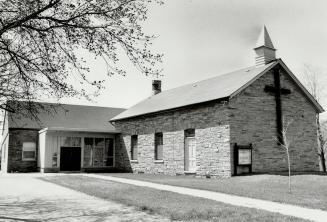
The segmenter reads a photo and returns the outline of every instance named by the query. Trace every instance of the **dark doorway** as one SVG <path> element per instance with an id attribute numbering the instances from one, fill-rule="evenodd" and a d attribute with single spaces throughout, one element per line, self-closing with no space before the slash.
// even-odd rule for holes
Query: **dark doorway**
<path id="1" fill-rule="evenodd" d="M 81 148 L 79 147 L 61 147 L 60 162 L 60 170 L 63 171 L 80 171 L 81 169 Z"/>

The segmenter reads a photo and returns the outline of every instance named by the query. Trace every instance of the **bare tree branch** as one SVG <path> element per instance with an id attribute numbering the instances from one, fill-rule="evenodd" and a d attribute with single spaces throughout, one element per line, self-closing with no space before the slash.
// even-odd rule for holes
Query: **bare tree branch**
<path id="1" fill-rule="evenodd" d="M 314 98 L 318 101 L 320 101 L 325 95 L 324 87 L 322 84 L 322 78 L 326 75 L 320 68 L 307 64 L 305 64 L 303 73 L 305 78 L 305 82 L 304 83 L 307 88 Z M 316 117 L 317 130 L 318 138 L 318 155 L 320 159 L 320 163 L 323 172 L 326 172 L 326 160 L 325 158 L 327 137 L 324 133 L 322 127 L 322 122 L 321 122 L 319 114 L 317 114 Z"/>
<path id="2" fill-rule="evenodd" d="M 288 182 L 289 193 L 293 192 L 292 191 L 291 184 L 291 169 L 290 152 L 290 146 L 292 141 L 289 135 L 288 134 L 289 126 L 292 124 L 293 120 L 287 121 L 285 124 L 285 120 L 283 117 L 283 128 L 280 136 L 283 138 L 283 143 L 281 144 L 280 145 L 285 149 L 287 157 L 288 170 L 289 184 Z M 279 141 L 278 137 L 277 136 L 275 139 L 278 143 Z"/>
<path id="3" fill-rule="evenodd" d="M 95 56 L 103 59 L 106 64 L 107 72 L 109 76 L 116 74 L 125 75 L 124 64 L 120 64 L 120 52 L 124 52 L 137 69 L 146 75 L 158 75 L 161 71 L 156 65 L 161 62 L 162 54 L 153 53 L 151 49 L 152 40 L 156 37 L 145 34 L 140 24 L 147 19 L 148 5 L 152 3 L 162 4 L 161 0 L 74 0 L 70 1 L 56 0 L 7 0 L 0 2 L 0 109 L 13 110 L 5 107 L 6 100 L 15 100 L 38 101 L 40 95 L 58 99 L 65 97 L 83 97 L 89 99 L 91 94 L 85 90 L 85 84 L 93 87 L 94 91 L 93 95 L 97 95 L 99 90 L 103 89 L 104 79 L 94 80 L 89 74 L 89 70 L 84 60 L 77 55 L 77 50 L 83 49 Z M 80 85 L 70 84 L 72 78 L 77 78 Z"/>

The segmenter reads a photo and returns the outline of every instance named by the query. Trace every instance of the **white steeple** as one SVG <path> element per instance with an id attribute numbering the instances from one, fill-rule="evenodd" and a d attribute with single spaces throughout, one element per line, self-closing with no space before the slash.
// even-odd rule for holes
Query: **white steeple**
<path id="1" fill-rule="evenodd" d="M 256 44 L 256 47 L 254 48 L 256 56 L 255 57 L 255 63 L 256 67 L 259 67 L 267 64 L 276 59 L 276 50 L 274 47 L 270 37 L 267 30 L 265 26 L 263 26 L 262 30 Z"/>

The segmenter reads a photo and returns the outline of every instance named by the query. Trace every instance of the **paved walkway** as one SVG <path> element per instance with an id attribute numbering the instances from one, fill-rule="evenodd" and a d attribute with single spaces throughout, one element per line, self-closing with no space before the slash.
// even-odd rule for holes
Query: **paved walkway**
<path id="1" fill-rule="evenodd" d="M 293 205 L 279 203 L 275 202 L 243 197 L 221 193 L 209 191 L 187 188 L 168 185 L 165 185 L 137 180 L 121 178 L 111 176 L 107 176 L 91 174 L 78 174 L 81 175 L 101 179 L 124 183 L 129 184 L 161 190 L 173 192 L 181 194 L 204 198 L 221 202 L 237 206 L 254 208 L 259 209 L 290 216 L 296 217 L 319 222 L 327 222 L 327 211 L 306 208 Z"/>
<path id="2" fill-rule="evenodd" d="M 82 222 L 108 221 L 112 222 L 119 221 L 171 221 L 160 216 L 146 214 L 131 207 L 97 198 L 60 186 L 33 178 L 35 176 L 40 176 L 40 174 L 24 174 L 12 175 L 0 175 L 0 221 L 15 221 L 36 222 L 40 221 Z"/>

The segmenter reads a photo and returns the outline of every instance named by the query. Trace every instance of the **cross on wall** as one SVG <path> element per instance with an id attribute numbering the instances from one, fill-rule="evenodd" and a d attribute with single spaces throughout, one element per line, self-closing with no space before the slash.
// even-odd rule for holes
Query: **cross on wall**
<path id="1" fill-rule="evenodd" d="M 274 86 L 266 85 L 264 89 L 265 93 L 266 92 L 274 93 L 275 97 L 276 105 L 276 118 L 277 132 L 277 136 L 279 144 L 284 144 L 284 141 L 282 136 L 283 126 L 282 113 L 282 109 L 281 96 L 283 95 L 287 95 L 291 93 L 291 89 L 281 88 L 280 81 L 280 70 L 279 68 L 275 68 L 274 70 L 273 68 L 274 82 Z"/>

